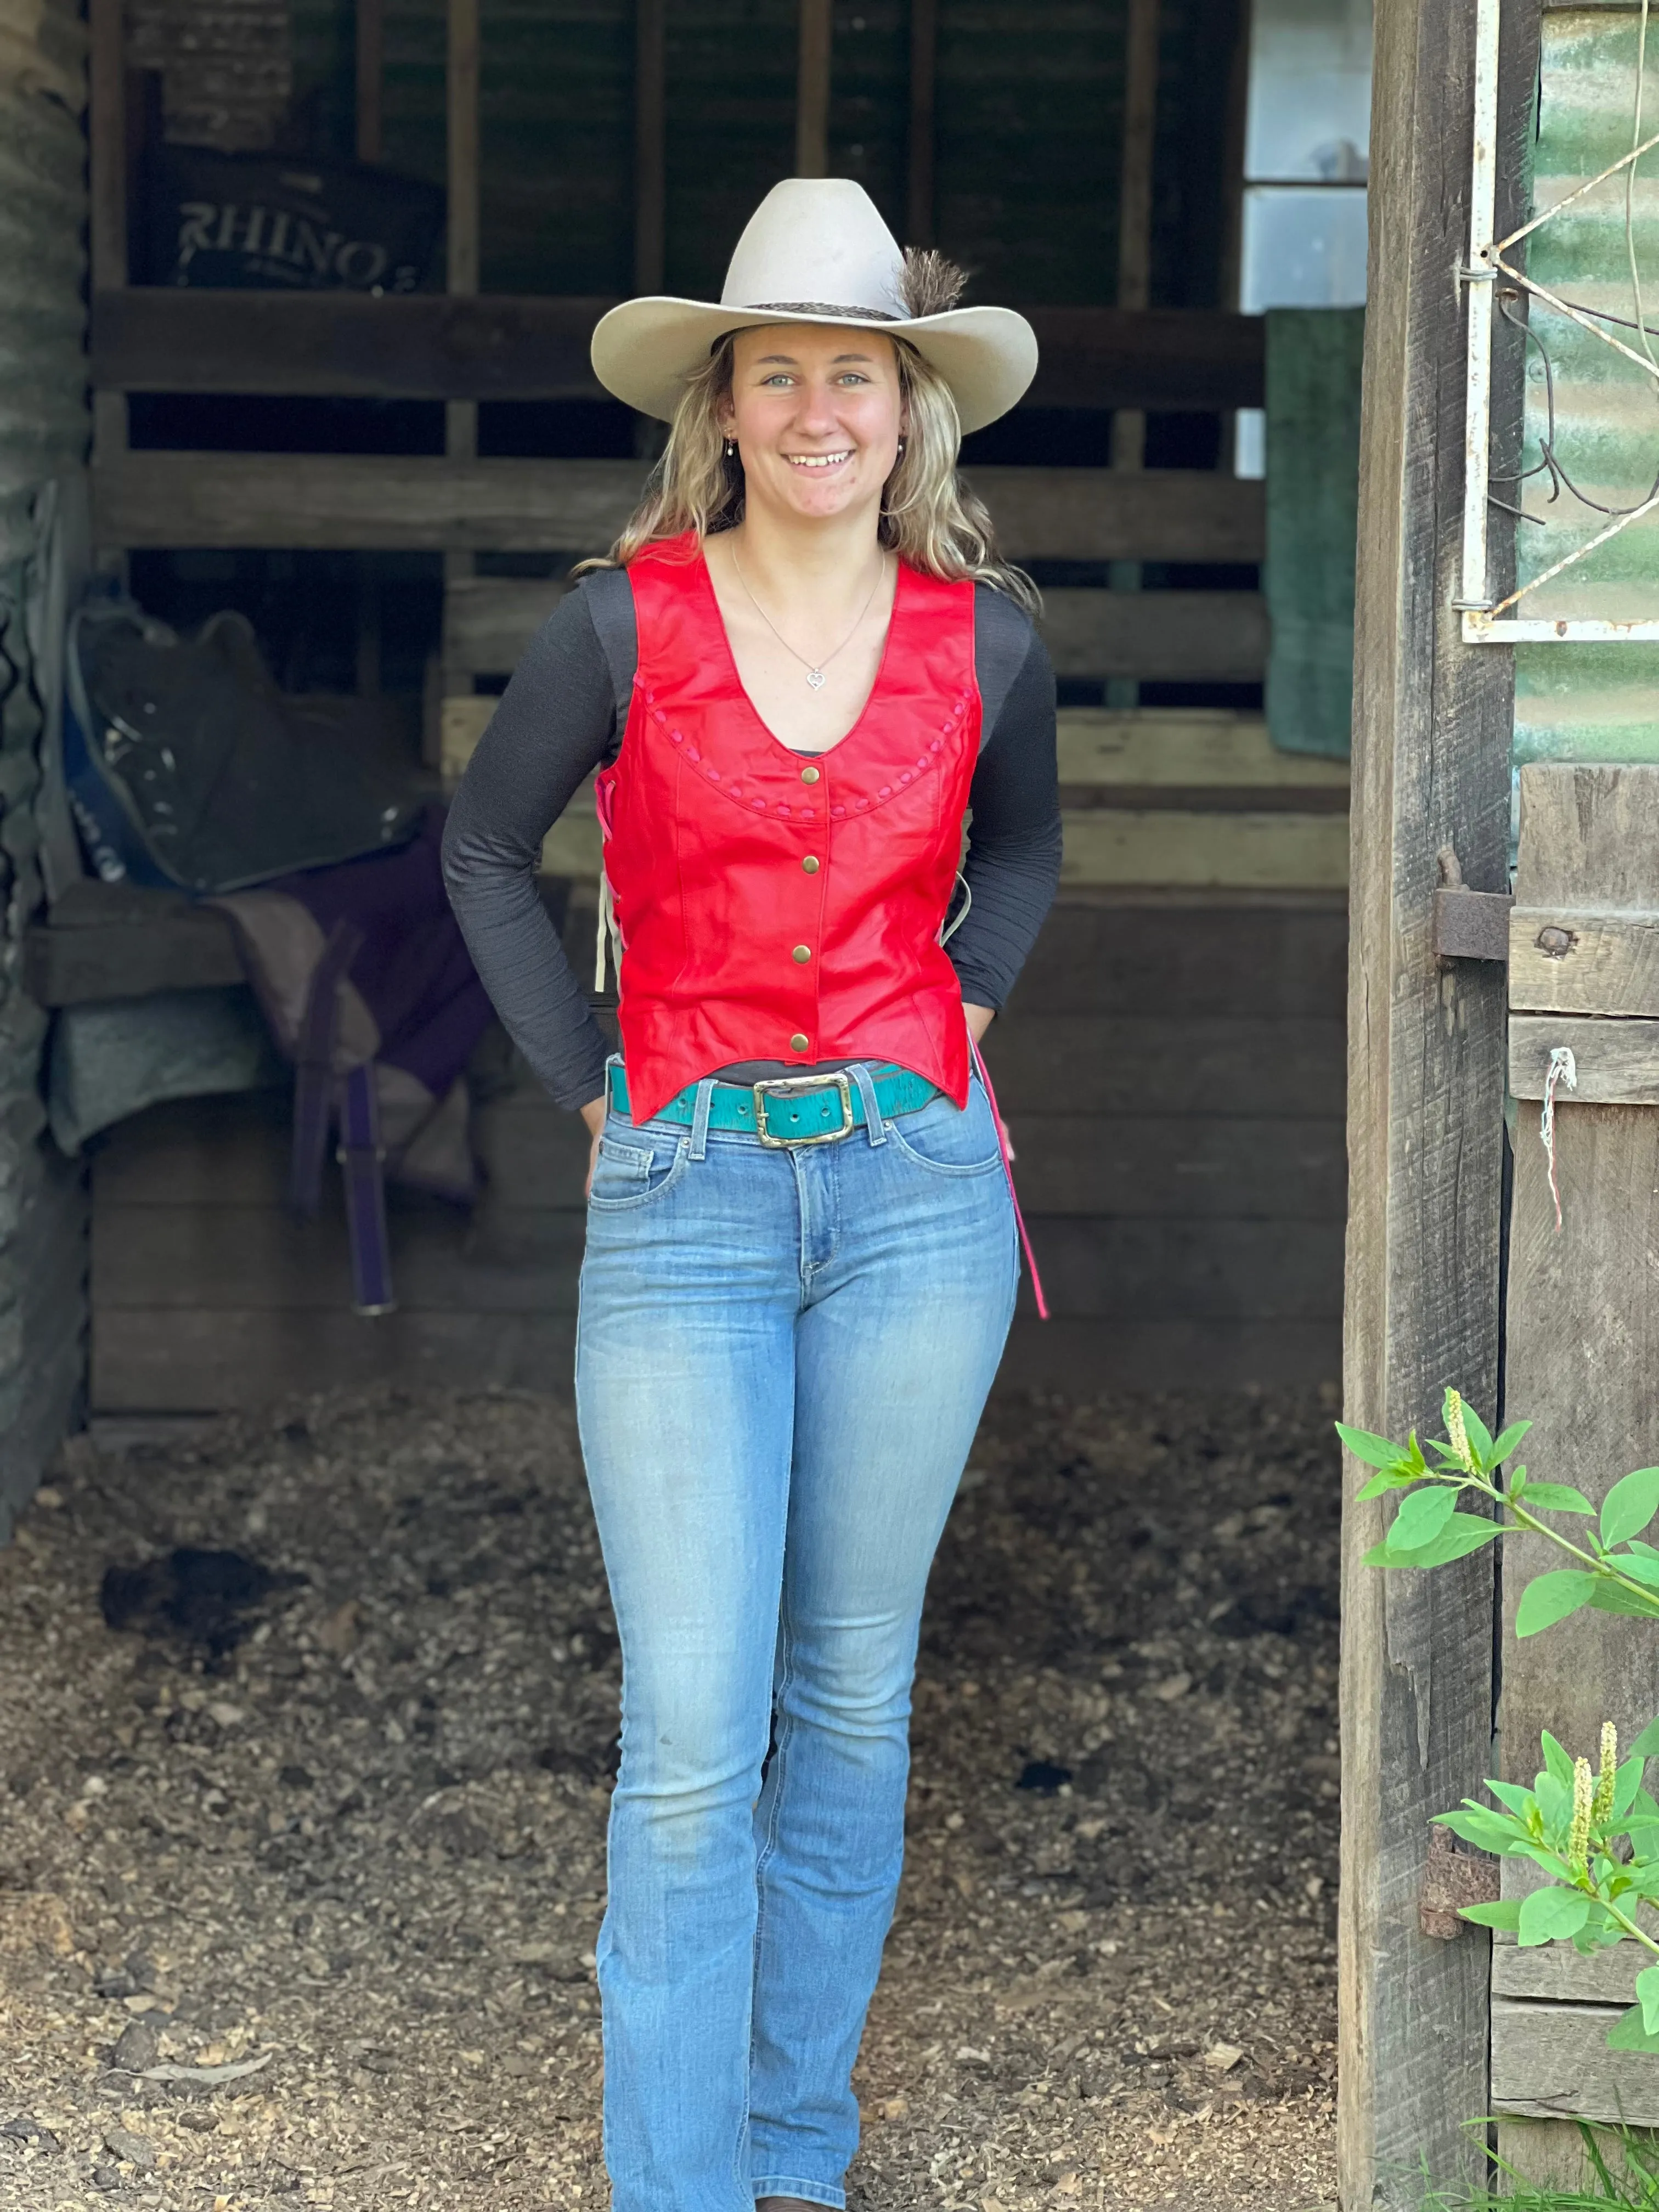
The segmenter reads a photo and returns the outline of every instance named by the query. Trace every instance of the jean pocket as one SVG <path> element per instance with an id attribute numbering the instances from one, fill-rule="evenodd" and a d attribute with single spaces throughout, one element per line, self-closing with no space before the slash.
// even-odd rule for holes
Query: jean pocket
<path id="1" fill-rule="evenodd" d="M 1002 1158 L 994 1118 L 981 1087 L 973 1085 L 967 1107 L 960 1109 L 943 1093 L 918 1111 L 889 1121 L 889 1133 L 907 1157 L 932 1172 L 949 1176 L 981 1176 L 1001 1169 Z"/>
<path id="2" fill-rule="evenodd" d="M 612 1137 L 608 1132 L 601 1135 L 589 1195 L 590 1208 L 617 1212 L 651 1204 L 672 1189 L 680 1178 L 690 1155 L 690 1139 L 665 1136 L 654 1138 L 644 1132 L 637 1133 L 637 1141 Z"/>

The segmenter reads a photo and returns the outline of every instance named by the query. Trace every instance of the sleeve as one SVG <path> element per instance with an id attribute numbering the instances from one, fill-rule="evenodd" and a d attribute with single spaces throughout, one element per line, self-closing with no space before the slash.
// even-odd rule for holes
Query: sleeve
<path id="1" fill-rule="evenodd" d="M 538 892 L 536 875 L 543 839 L 586 777 L 615 750 L 619 737 L 619 697 L 627 696 L 602 644 L 584 588 L 567 594 L 530 644 L 465 770 L 449 811 L 442 849 L 448 896 L 478 973 L 504 1025 L 527 1063 L 557 1103 L 575 1109 L 602 1092 L 607 1045 Z"/>
<path id="2" fill-rule="evenodd" d="M 1000 1010 L 1031 949 L 1058 886 L 1061 851 L 1056 742 L 1055 684 L 1048 653 L 1036 629 L 1010 603 L 998 599 L 994 621 L 1003 629 L 1012 617 L 1024 630 L 1024 647 L 994 711 L 993 725 L 983 743 L 970 789 L 969 842 L 963 872 L 971 896 L 967 916 L 947 945 L 966 1002 Z"/>

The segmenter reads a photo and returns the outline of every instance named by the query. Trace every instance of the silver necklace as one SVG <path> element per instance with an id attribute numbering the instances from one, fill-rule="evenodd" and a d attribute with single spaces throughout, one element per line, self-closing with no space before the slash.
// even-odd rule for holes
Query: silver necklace
<path id="1" fill-rule="evenodd" d="M 822 688 L 827 679 L 825 672 L 829 665 L 852 641 L 868 611 L 884 573 L 884 558 L 879 558 L 876 577 L 855 623 L 839 645 L 817 665 L 799 653 L 777 629 L 749 586 L 733 545 L 732 550 L 734 568 L 747 597 L 775 637 L 806 670 L 805 683 L 815 691 Z"/>

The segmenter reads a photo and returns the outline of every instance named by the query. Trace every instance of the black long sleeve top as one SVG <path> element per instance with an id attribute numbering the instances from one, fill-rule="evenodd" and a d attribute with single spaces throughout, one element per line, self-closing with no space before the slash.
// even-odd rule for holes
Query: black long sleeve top
<path id="1" fill-rule="evenodd" d="M 535 873 L 544 837 L 587 775 L 618 755 L 638 657 L 632 592 L 624 569 L 593 572 L 565 597 L 531 642 L 469 764 L 449 811 L 443 860 L 449 896 L 479 974 L 504 1024 L 532 1069 L 558 1104 L 577 1109 L 601 1094 L 607 1045 L 536 890 Z M 1006 596 L 985 585 L 975 587 L 975 663 L 983 711 L 981 749 L 970 789 L 969 846 L 963 869 L 971 903 L 947 946 L 966 1002 L 1000 1009 L 1035 940 L 1058 883 L 1060 853 L 1054 677 L 1044 646 L 1027 616 Z M 732 1073 L 803 1073 L 770 1065 Z"/>

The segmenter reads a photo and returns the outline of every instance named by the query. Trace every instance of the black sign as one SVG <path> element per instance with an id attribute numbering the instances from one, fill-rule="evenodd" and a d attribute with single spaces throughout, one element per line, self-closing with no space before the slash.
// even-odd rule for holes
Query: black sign
<path id="1" fill-rule="evenodd" d="M 437 185 L 368 166 L 264 155 L 226 155 L 192 147 L 166 146 L 155 149 L 149 162 L 146 196 L 148 280 L 150 283 L 208 289 L 347 289 L 369 293 L 410 293 L 428 285 L 443 225 L 445 194 Z"/>

